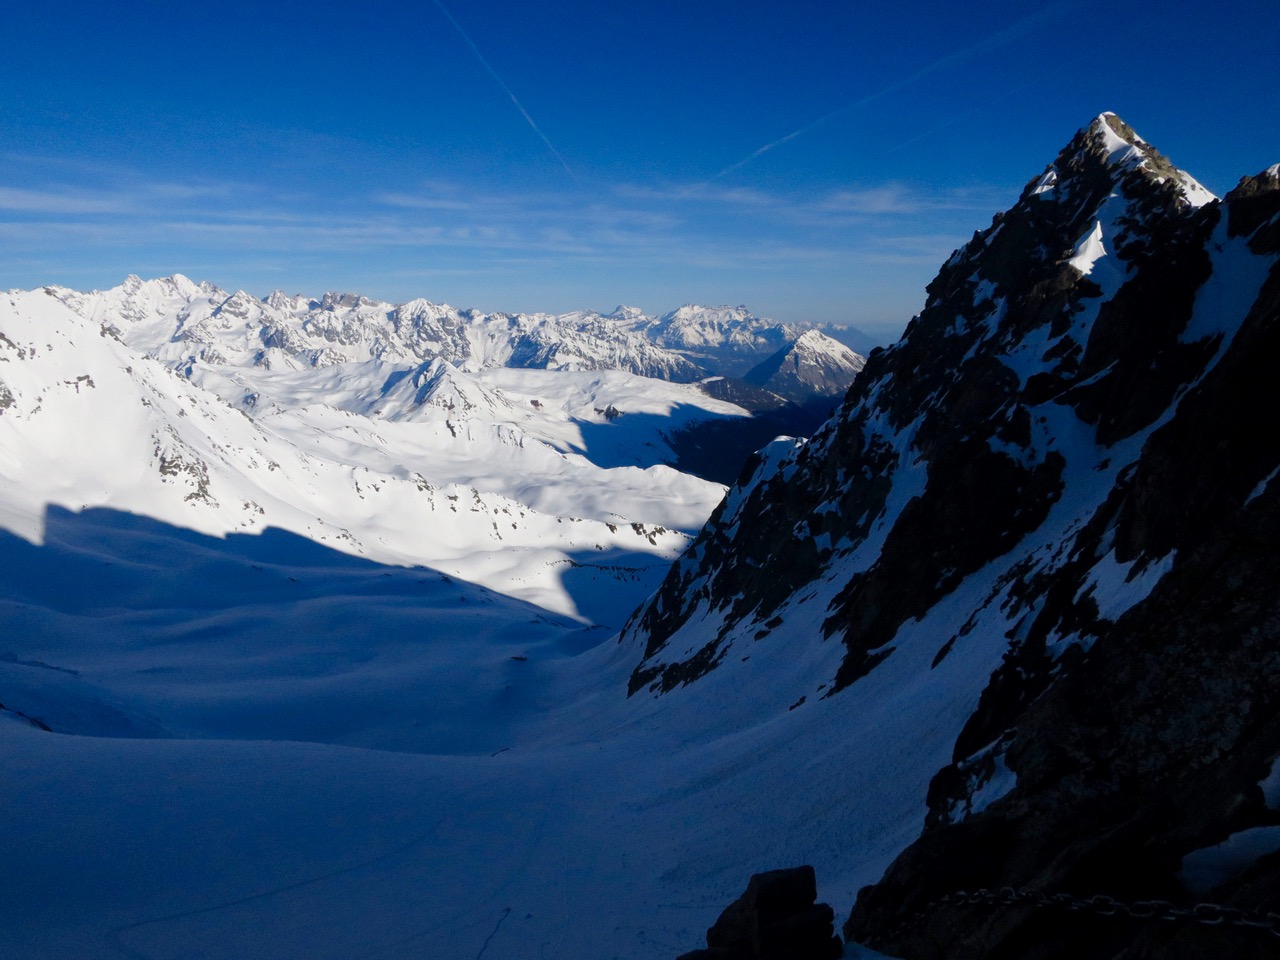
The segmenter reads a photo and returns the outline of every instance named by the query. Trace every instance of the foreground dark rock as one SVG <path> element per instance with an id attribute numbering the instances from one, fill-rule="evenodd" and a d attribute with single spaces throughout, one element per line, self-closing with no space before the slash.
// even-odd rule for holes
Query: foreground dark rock
<path id="1" fill-rule="evenodd" d="M 727 907 L 707 934 L 707 948 L 684 954 L 677 960 L 834 960 L 842 955 L 842 943 L 834 934 L 834 913 L 830 905 L 816 903 L 816 877 L 811 865 L 762 873 L 752 876 L 743 895 Z"/>

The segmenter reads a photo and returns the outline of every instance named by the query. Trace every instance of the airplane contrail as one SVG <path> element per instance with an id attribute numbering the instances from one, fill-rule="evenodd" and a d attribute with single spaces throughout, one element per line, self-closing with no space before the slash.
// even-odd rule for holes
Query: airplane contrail
<path id="1" fill-rule="evenodd" d="M 1054 18 L 1069 9 L 1080 5 L 1079 0 L 1068 0 L 1046 8 L 976 44 L 933 61 L 909 76 L 821 116 L 808 124 L 764 145 L 742 159 L 717 172 L 711 179 L 718 179 L 747 165 L 765 153 L 811 131 L 839 115 L 866 105 L 897 92 L 923 78 L 946 68 L 999 48 L 1011 42 L 1044 21 Z"/>
<path id="2" fill-rule="evenodd" d="M 487 60 L 470 37 L 440 0 L 434 0 L 435 4 L 472 51 L 478 61 L 503 90 L 531 128 L 538 136 L 563 167 L 575 184 L 581 185 L 580 181 L 565 159 L 539 127 L 526 109 L 509 87 Z"/>

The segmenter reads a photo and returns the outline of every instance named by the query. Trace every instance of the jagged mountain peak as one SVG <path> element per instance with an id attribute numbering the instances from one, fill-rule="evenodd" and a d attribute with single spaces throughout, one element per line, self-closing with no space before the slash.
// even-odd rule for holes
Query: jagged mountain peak
<path id="1" fill-rule="evenodd" d="M 798 400 L 816 395 L 827 397 L 843 395 L 865 364 L 866 359 L 841 343 L 815 329 L 807 331 L 744 374 L 743 380 L 789 399 Z"/>
<path id="2" fill-rule="evenodd" d="M 1213 271 L 1206 245 L 1218 219 L 1217 204 L 1201 209 L 1187 201 L 1186 183 L 1114 115 L 1103 115 L 1075 135 L 1041 179 L 1031 183 L 1018 202 L 949 259 L 928 289 L 927 305 L 899 343 L 885 351 L 856 380 L 842 411 L 778 473 L 758 472 L 735 501 L 752 505 L 722 517 L 727 529 L 708 528 L 648 608 L 637 613 L 628 634 L 645 637 L 646 658 L 633 676 L 633 688 L 670 689 L 713 667 L 733 639 L 771 617 L 860 543 L 869 552 L 865 567 L 829 604 L 823 632 L 844 637 L 850 651 L 833 681 L 841 689 L 874 667 L 904 621 L 917 617 L 974 571 L 1044 523 L 1068 476 L 1070 436 L 1109 474 L 1116 468 L 1105 451 L 1153 427 L 1186 385 L 1187 371 L 1213 354 L 1215 323 L 1195 316 L 1196 292 Z M 685 651 L 665 650 L 668 637 L 711 615 L 722 618 L 714 639 Z M 732 541 L 759 566 L 736 561 Z M 767 562 L 772 555 L 788 555 L 785 571 Z M 920 563 L 923 550 L 938 551 L 934 565 Z M 808 488 L 803 499 L 781 489 Z"/>
<path id="3" fill-rule="evenodd" d="M 1086 127 L 1080 130 L 1042 174 L 1027 185 L 1021 199 L 1036 197 L 1042 200 L 1076 199 L 1082 190 L 1092 193 L 1104 188 L 1121 189 L 1131 173 L 1157 184 L 1171 183 L 1180 202 L 1191 207 L 1199 207 L 1217 198 L 1189 174 L 1179 169 L 1116 114 L 1107 112 L 1099 115 Z"/>
<path id="4" fill-rule="evenodd" d="M 112 289 L 133 297 L 149 295 L 179 296 L 189 299 L 193 299 L 202 295 L 220 291 L 211 284 L 204 282 L 197 284 L 182 273 L 175 273 L 168 276 L 146 280 L 132 274 L 127 276 L 120 286 Z"/>
<path id="5" fill-rule="evenodd" d="M 858 356 L 855 351 L 831 337 L 816 329 L 811 329 L 803 332 L 798 336 L 792 346 L 793 350 L 816 352 L 824 352 L 842 356 L 850 355 Z"/>
<path id="6" fill-rule="evenodd" d="M 513 409 L 506 400 L 444 359 L 437 357 L 411 371 L 405 379 L 412 388 L 412 399 L 409 409 L 431 411 L 456 419 L 483 416 L 493 419 L 514 419 Z M 389 380 L 389 388 L 383 395 L 390 397 L 394 383 Z"/>
<path id="7" fill-rule="evenodd" d="M 330 291 L 323 294 L 320 301 L 321 309 L 333 311 L 342 308 L 357 308 L 376 307 L 380 305 L 378 301 L 363 296 L 353 292 L 344 292 Z"/>
<path id="8" fill-rule="evenodd" d="M 947 894 L 982 887 L 1108 890 L 1121 863 L 1132 900 L 1177 890 L 1179 860 L 1275 819 L 1260 803 L 1245 817 L 1240 798 L 1256 795 L 1276 756 L 1275 594 L 1257 586 L 1275 575 L 1280 445 L 1255 419 L 1273 392 L 1269 370 L 1280 328 L 1280 167 L 1246 180 L 1223 201 L 1199 202 L 1193 183 L 1115 117 L 1105 115 L 1078 133 L 1019 199 L 944 264 L 901 342 L 872 356 L 838 412 L 810 441 L 759 458 L 621 636 L 637 658 L 629 691 L 688 697 L 705 713 L 738 696 L 755 670 L 770 677 L 750 689 L 761 714 L 847 698 L 895 754 L 885 767 L 891 778 L 915 777 L 929 812 L 919 850 L 902 860 L 855 916 L 850 935 L 895 955 L 1044 957 L 1028 934 L 1037 917 L 974 923 L 972 914 L 934 908 Z M 898 720 L 882 705 L 908 689 L 920 716 Z M 1271 903 L 1280 881 L 1273 856 L 1262 889 Z M 1114 957 L 1093 943 L 1061 955 Z M 927 930 L 916 922 L 916 910 L 941 917 Z M 1225 734 L 1219 717 L 1242 716 Z"/>
<path id="9" fill-rule="evenodd" d="M 263 301 L 268 306 L 274 310 L 290 314 L 304 312 L 309 309 L 313 309 L 312 305 L 317 303 L 313 299 L 301 293 L 290 295 L 278 289 L 271 292 Z"/>
<path id="10" fill-rule="evenodd" d="M 633 306 L 623 305 L 619 304 L 615 309 L 605 316 L 611 319 L 617 319 L 629 321 L 633 321 L 646 319 L 647 316 L 641 308 Z"/>

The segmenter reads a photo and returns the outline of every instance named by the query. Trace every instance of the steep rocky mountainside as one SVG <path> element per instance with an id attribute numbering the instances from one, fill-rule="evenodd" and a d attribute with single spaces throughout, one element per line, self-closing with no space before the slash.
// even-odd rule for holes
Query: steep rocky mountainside
<path id="1" fill-rule="evenodd" d="M 901 776 L 930 780 L 923 834 L 859 901 L 846 933 L 896 955 L 964 957 L 1249 956 L 1265 930 L 1199 931 L 1010 906 L 936 906 L 950 892 L 1008 885 L 1045 893 L 1221 901 L 1252 909 L 1277 902 L 1280 790 L 1270 770 L 1280 750 L 1280 662 L 1274 589 L 1280 444 L 1262 424 L 1280 324 L 1280 166 L 1248 179 L 1219 202 L 1109 113 L 1079 132 L 1021 198 L 946 262 L 901 343 L 872 355 L 838 413 L 811 441 L 766 449 L 622 636 L 643 652 L 630 692 L 671 696 L 754 655 L 798 662 L 815 643 L 838 644 L 829 675 L 806 675 L 808 697 L 854 697 L 890 664 L 920 690 L 921 732 L 941 725 L 954 744 L 950 765 L 925 771 L 926 752 L 901 743 Z M 964 716 L 929 718 L 931 690 L 945 674 L 950 695 L 970 698 Z M 802 685 L 789 673 L 783 695 L 805 701 Z"/>
<path id="2" fill-rule="evenodd" d="M 1258 419 L 1270 404 L 1270 358 L 1280 346 L 1280 170 L 1273 168 L 1228 194 L 1209 248 L 1241 242 L 1268 272 L 1252 305 L 1216 361 L 1178 399 L 1077 541 L 1078 557 L 1088 544 L 1113 543 L 1117 561 L 1138 567 L 1165 556 L 1169 570 L 1147 597 L 1109 623 L 1069 591 L 1089 585 L 1066 570 L 1043 589 L 1047 610 L 1051 590 L 1066 616 L 1094 618 L 1087 631 L 1098 638 L 1078 664 L 1054 663 L 1033 635 L 1011 645 L 1007 662 L 993 679 L 956 748 L 956 765 L 940 772 L 930 788 L 928 830 L 859 901 L 847 930 L 912 956 L 945 943 L 948 956 L 1071 957 L 1271 957 L 1280 950 L 1277 932 L 1230 925 L 1141 924 L 1012 906 L 981 910 L 955 906 L 927 911 L 927 921 L 885 936 L 904 916 L 955 889 L 1012 887 L 1045 892 L 1100 893 L 1131 901 L 1162 899 L 1183 903 L 1206 899 L 1250 912 L 1274 910 L 1280 902 L 1280 636 L 1280 491 L 1271 483 L 1280 468 L 1280 441 Z M 956 816 L 997 752 L 1017 783 L 1002 799 L 970 817 Z M 973 748 L 984 740 L 999 746 L 982 756 Z"/>

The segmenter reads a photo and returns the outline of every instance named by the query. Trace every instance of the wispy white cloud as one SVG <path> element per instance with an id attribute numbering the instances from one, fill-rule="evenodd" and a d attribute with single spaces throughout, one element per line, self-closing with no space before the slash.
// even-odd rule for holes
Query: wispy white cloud
<path id="1" fill-rule="evenodd" d="M 135 212 L 136 207 L 129 197 L 68 190 L 37 190 L 0 186 L 0 211 L 43 214 L 50 215 L 118 214 Z"/>
<path id="2" fill-rule="evenodd" d="M 91 187 L 55 181 L 46 182 L 37 187 L 0 184 L 0 212 L 53 216 L 68 215 L 97 215 L 142 216 L 157 212 L 169 212 L 194 206 L 209 210 L 232 209 L 225 206 L 262 196 L 262 189 L 248 184 L 213 181 L 183 182 L 145 179 L 132 174 L 106 186 Z"/>
<path id="3" fill-rule="evenodd" d="M 386 192 L 373 195 L 372 199 L 377 203 L 392 207 L 396 207 L 411 210 L 455 210 L 460 211 L 473 209 L 474 204 L 467 201 L 402 192 Z"/>
<path id="4" fill-rule="evenodd" d="M 976 188 L 924 190 L 898 182 L 891 181 L 874 185 L 856 186 L 814 193 L 774 193 L 752 188 L 727 187 L 716 183 L 672 184 L 657 186 L 622 184 L 613 189 L 617 197 L 667 208 L 689 210 L 697 205 L 735 212 L 744 217 L 756 218 L 761 223 L 768 221 L 836 227 L 876 218 L 883 220 L 900 219 L 941 211 L 994 210 L 1005 198 L 996 188 Z"/>
<path id="5" fill-rule="evenodd" d="M 710 287 L 736 302 L 751 301 L 753 289 L 805 290 L 803 279 L 816 271 L 844 282 L 869 264 L 924 277 L 974 229 L 969 207 L 990 203 L 977 191 L 930 191 L 899 182 L 852 184 L 837 190 L 771 191 L 714 183 L 634 183 L 566 191 L 480 190 L 445 179 L 320 196 L 291 181 L 287 191 L 269 185 L 146 177 L 130 169 L 86 175 L 58 168 L 46 180 L 15 181 L 0 169 L 0 286 L 28 286 L 49 282 L 104 286 L 131 272 L 181 272 L 228 287 L 284 286 L 316 292 L 337 284 L 383 296 L 392 291 L 431 295 L 410 287 L 413 276 L 448 278 L 432 289 L 467 305 L 546 309 L 544 294 L 566 284 L 576 291 L 585 280 L 620 297 L 649 278 L 684 278 L 687 299 Z M 544 291 L 520 304 L 485 303 L 485 298 L 516 289 Z M 966 221 L 953 238 L 945 235 L 946 223 Z M 56 274 L 40 264 L 64 264 Z"/>
<path id="6" fill-rule="evenodd" d="M 913 193 L 900 184 L 891 183 L 871 188 L 838 190 L 828 194 L 814 203 L 814 209 L 823 213 L 873 215 L 896 214 L 915 214 L 927 205 L 920 195 Z"/>

